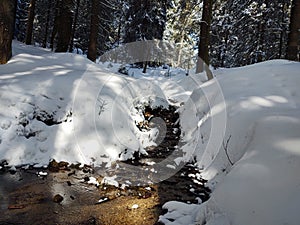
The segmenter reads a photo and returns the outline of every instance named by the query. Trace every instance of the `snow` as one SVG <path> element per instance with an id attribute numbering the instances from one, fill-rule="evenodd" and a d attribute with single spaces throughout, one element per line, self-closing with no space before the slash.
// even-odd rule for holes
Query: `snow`
<path id="1" fill-rule="evenodd" d="M 135 205 L 131 205 L 133 206 L 130 208 L 135 209 L 139 208 L 139 205 L 137 204 L 133 204 Z"/>
<path id="2" fill-rule="evenodd" d="M 135 125 L 145 119 L 141 113 L 146 104 L 166 107 L 171 103 L 179 107 L 182 144 L 178 146 L 186 153 L 166 166 L 172 168 L 195 157 L 201 173 L 190 175 L 197 183 L 200 177 L 207 179 L 212 192 L 210 199 L 204 203 L 199 199 L 199 204 L 188 204 L 174 201 L 166 203 L 163 207 L 169 211 L 159 219 L 166 224 L 248 225 L 261 224 L 299 224 L 300 180 L 298 175 L 300 168 L 300 88 L 299 63 L 282 60 L 275 60 L 244 67 L 231 69 L 221 69 L 214 71 L 216 78 L 204 83 L 204 76 L 192 74 L 186 77 L 186 71 L 179 69 L 161 68 L 154 70 L 149 69 L 147 74 L 143 74 L 137 69 L 128 72 L 129 76 L 121 75 L 116 70 L 121 65 L 113 64 L 93 64 L 82 56 L 71 54 L 59 54 L 14 42 L 13 57 L 9 64 L 0 66 L 0 161 L 6 160 L 11 168 L 20 165 L 24 167 L 29 164 L 39 168 L 47 165 L 51 159 L 98 166 L 104 163 L 108 167 L 118 160 L 132 158 L 135 150 L 146 155 L 145 147 L 153 145 L 156 137 L 156 131 L 142 132 Z M 119 186 L 116 176 L 105 176 L 101 183 Z M 171 76 L 164 75 L 170 69 Z M 92 183 L 98 182 L 95 178 Z"/>
<path id="3" fill-rule="evenodd" d="M 176 169 L 177 168 L 173 165 L 169 165 L 168 163 L 167 167 L 172 169 Z"/>
<path id="4" fill-rule="evenodd" d="M 151 191 L 151 187 L 145 187 L 145 190 Z"/>
<path id="5" fill-rule="evenodd" d="M 179 91 L 174 91 L 172 86 L 163 91 L 159 81 L 155 83 L 152 76 L 146 79 L 117 75 L 101 65 L 93 64 L 82 56 L 65 53 L 58 54 L 42 49 L 14 42 L 14 56 L 7 65 L 1 65 L 0 74 L 0 102 L 1 106 L 0 113 L 1 117 L 0 128 L 0 158 L 8 161 L 10 165 L 34 164 L 37 168 L 48 164 L 51 159 L 73 163 L 91 164 L 96 166 L 105 163 L 109 166 L 114 160 L 131 158 L 135 150 L 145 154 L 145 147 L 153 145 L 158 131 L 141 132 L 135 124 L 144 119 L 139 110 L 147 103 L 154 107 L 162 105 L 167 108 L 169 99 L 179 102 L 183 95 L 177 98 Z M 158 77 L 164 80 L 164 85 L 169 85 L 175 82 L 163 77 Z M 185 80 L 189 79 L 182 74 L 179 78 Z"/>
<path id="6" fill-rule="evenodd" d="M 109 201 L 109 198 L 105 197 L 104 197 L 100 199 L 99 199 L 97 203 L 100 204 L 104 202 Z"/>
<path id="7" fill-rule="evenodd" d="M 48 173 L 43 171 L 39 171 L 38 173 L 37 171 L 37 175 L 43 177 L 47 176 L 48 174 Z"/>
<path id="8" fill-rule="evenodd" d="M 96 178 L 94 177 L 89 177 L 89 179 L 87 183 L 93 185 L 98 186 L 96 187 L 100 186 L 100 185 Z"/>
<path id="9" fill-rule="evenodd" d="M 181 115 L 183 131 L 187 133 L 185 138 L 193 140 L 200 136 L 201 140 L 196 142 L 193 153 L 197 158 L 199 166 L 202 170 L 201 177 L 209 180 L 208 185 L 213 191 L 210 199 L 202 205 L 188 205 L 176 202 L 167 203 L 164 207 L 168 209 L 168 213 L 159 219 L 166 224 L 208 224 L 212 225 L 229 224 L 243 224 L 247 225 L 262 224 L 299 224 L 300 216 L 298 212 L 300 199 L 300 181 L 297 174 L 300 168 L 300 91 L 297 86 L 300 82 L 299 72 L 300 64 L 281 60 L 275 60 L 241 68 L 231 69 L 223 69 L 216 71 L 217 79 L 194 91 L 189 100 L 195 102 L 195 108 L 187 106 Z M 211 124 L 213 119 L 226 111 L 226 124 L 223 143 L 214 146 L 219 148 L 214 149 L 209 144 L 212 135 L 221 135 L 222 126 L 215 134 Z M 221 104 L 211 100 L 209 95 L 202 99 L 200 93 L 211 93 L 204 88 L 212 88 L 217 80 L 222 88 L 222 92 L 226 104 L 226 108 L 221 107 L 217 115 L 212 113 L 214 107 Z M 234 162 L 233 167 L 226 157 L 224 147 L 230 135 L 231 137 L 227 148 L 230 159 Z M 188 151 L 192 150 L 190 146 L 183 146 Z M 210 103 L 210 113 L 206 109 Z M 187 214 L 185 206 L 190 208 Z M 196 115 L 194 118 L 189 115 Z M 198 104 L 202 100 L 203 104 Z M 216 99 L 217 95 L 212 99 Z"/>
<path id="10" fill-rule="evenodd" d="M 109 176 L 103 178 L 101 182 L 101 184 L 109 185 L 117 187 L 119 187 L 119 184 L 116 180 L 117 176 L 115 175 L 111 177 L 107 177 Z"/>
<path id="11" fill-rule="evenodd" d="M 13 166 L 9 168 L 9 171 L 14 173 L 18 171 L 17 170 L 15 166 Z"/>

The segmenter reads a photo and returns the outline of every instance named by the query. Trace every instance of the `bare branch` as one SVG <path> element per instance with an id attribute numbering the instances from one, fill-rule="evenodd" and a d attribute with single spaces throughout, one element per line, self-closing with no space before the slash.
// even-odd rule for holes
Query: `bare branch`
<path id="1" fill-rule="evenodd" d="M 223 147 L 228 160 L 229 161 L 231 165 L 235 165 L 234 164 L 231 160 L 228 153 L 228 145 L 231 138 L 231 135 L 230 135 L 225 144 L 224 140 L 223 143 Z"/>

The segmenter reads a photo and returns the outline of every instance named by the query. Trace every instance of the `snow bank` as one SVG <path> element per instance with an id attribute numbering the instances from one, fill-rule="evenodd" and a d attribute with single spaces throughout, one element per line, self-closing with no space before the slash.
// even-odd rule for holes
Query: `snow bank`
<path id="1" fill-rule="evenodd" d="M 190 209 L 189 213 L 185 212 L 181 203 L 169 203 L 164 206 L 170 211 L 160 219 L 167 224 L 206 224 L 215 225 L 234 224 L 239 225 L 274 224 L 299 224 L 300 216 L 298 212 L 300 199 L 300 182 L 298 174 L 300 167 L 300 91 L 299 87 L 300 79 L 299 75 L 300 63 L 276 60 L 241 68 L 217 70 L 217 80 L 206 84 L 199 89 L 194 91 L 190 99 L 182 109 L 182 127 L 185 134 L 184 139 L 196 141 L 194 154 L 198 161 L 199 165 L 203 170 L 203 177 L 209 180 L 209 186 L 214 190 L 209 201 L 201 205 L 186 205 Z M 215 135 L 221 136 L 222 132 L 212 132 L 216 124 L 211 122 L 222 114 L 226 114 L 226 124 L 224 136 L 217 144 L 215 150 L 209 143 L 210 139 L 216 140 Z M 209 89 L 214 89 L 215 82 L 219 82 L 227 106 L 222 108 L 222 101 L 215 101 L 221 95 L 216 91 L 213 97 Z M 187 152 L 191 150 L 191 146 L 184 146 Z M 228 157 L 235 164 L 231 166 Z M 217 125 L 217 130 L 225 128 Z M 227 158 L 224 148 L 229 152 Z M 202 93 L 206 93 L 205 98 Z"/>
<path id="2" fill-rule="evenodd" d="M 144 120 L 139 108 L 143 107 L 143 104 L 149 104 L 154 107 L 160 105 L 167 107 L 169 101 L 160 87 L 147 79 L 137 79 L 127 76 L 122 76 L 114 74 L 100 65 L 93 64 L 82 56 L 71 54 L 59 54 L 50 52 L 46 50 L 14 42 L 14 56 L 8 64 L 0 66 L 0 102 L 1 106 L 0 113 L 1 118 L 0 127 L 0 160 L 7 160 L 10 165 L 32 164 L 45 165 L 53 158 L 58 161 L 67 161 L 71 163 L 82 163 L 98 165 L 105 163 L 110 163 L 118 159 L 126 159 L 132 156 L 134 151 L 145 153 L 144 148 L 150 145 L 154 145 L 155 131 L 142 132 L 136 127 L 136 123 Z"/>

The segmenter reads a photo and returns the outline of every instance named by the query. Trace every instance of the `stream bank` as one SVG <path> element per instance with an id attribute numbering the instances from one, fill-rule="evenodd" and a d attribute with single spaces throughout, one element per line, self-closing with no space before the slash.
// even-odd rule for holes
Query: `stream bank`
<path id="1" fill-rule="evenodd" d="M 124 186 L 103 182 L 104 177 L 98 175 L 93 168 L 89 166 L 71 165 L 66 162 L 60 162 L 52 161 L 47 168 L 35 168 L 31 166 L 24 168 L 11 169 L 2 162 L 2 170 L 0 174 L 0 188 L 1 192 L 0 199 L 0 224 L 86 224 L 129 225 L 138 224 L 149 225 L 158 224 L 158 217 L 165 213 L 162 207 L 167 201 L 179 201 L 192 204 L 198 204 L 205 201 L 209 198 L 210 191 L 205 185 L 206 181 L 201 178 L 200 172 L 195 163 L 189 163 L 183 166 L 171 176 L 158 183 L 153 183 L 137 185 L 129 184 Z M 146 148 L 147 155 L 138 154 L 131 160 L 124 161 L 117 167 L 108 171 L 106 175 L 111 177 L 115 175 L 119 177 L 127 173 L 126 166 L 122 170 L 122 165 L 127 165 L 133 168 L 147 167 L 150 162 L 158 163 L 166 159 L 172 154 L 178 155 L 182 154 L 179 147 L 180 137 L 179 117 L 175 107 L 171 106 L 167 109 L 160 108 L 152 109 L 146 107 L 144 111 L 145 119 L 150 122 L 139 129 L 151 129 L 156 126 L 160 130 L 160 124 L 151 123 L 150 117 L 162 118 L 165 123 L 165 130 L 158 146 Z"/>

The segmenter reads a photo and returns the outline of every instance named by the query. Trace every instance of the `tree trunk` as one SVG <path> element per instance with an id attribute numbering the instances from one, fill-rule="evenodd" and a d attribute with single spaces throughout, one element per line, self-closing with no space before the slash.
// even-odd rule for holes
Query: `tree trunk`
<path id="1" fill-rule="evenodd" d="M 67 52 L 68 50 L 69 45 L 71 37 L 72 29 L 73 15 L 72 10 L 73 4 L 73 0 L 64 0 L 60 2 L 59 11 L 57 21 L 57 31 L 58 37 L 57 46 L 55 52 Z"/>
<path id="2" fill-rule="evenodd" d="M 118 46 L 120 46 L 121 36 L 122 22 L 121 17 L 119 22 L 117 36 L 118 40 L 117 38 L 118 42 L 117 40 Z"/>
<path id="3" fill-rule="evenodd" d="M 285 19 L 285 15 L 286 3 L 284 3 L 282 4 L 281 13 L 281 27 L 280 38 L 279 45 L 278 50 L 279 48 L 278 57 L 280 59 L 281 59 L 283 54 L 282 52 L 284 41 L 283 42 L 285 30 L 284 27 Z"/>
<path id="4" fill-rule="evenodd" d="M 270 34 L 268 30 L 267 29 L 267 24 L 268 18 L 267 9 L 269 9 L 270 8 L 270 4 L 269 0 L 265 0 L 263 1 L 266 6 L 265 7 L 266 9 L 260 9 L 262 10 L 260 19 L 258 21 L 258 26 L 257 24 L 258 29 L 257 30 L 258 38 L 256 58 L 255 62 L 259 63 L 265 60 L 265 54 L 267 50 L 266 51 L 265 45 L 267 41 L 266 40 L 268 39 L 266 39 Z"/>
<path id="5" fill-rule="evenodd" d="M 72 30 L 71 39 L 69 48 L 69 52 L 73 52 L 74 44 L 74 39 L 77 23 L 79 10 L 80 4 L 80 0 L 77 0 L 76 5 L 76 7 L 74 19 Z"/>
<path id="6" fill-rule="evenodd" d="M 200 73 L 207 69 L 209 65 L 209 54 L 210 34 L 210 30 L 212 11 L 212 0 L 204 0 L 203 5 L 203 9 L 201 26 L 198 50 L 198 58 L 196 68 L 196 73 Z M 209 80 L 213 78 L 211 72 L 207 74 Z M 204 64 L 205 62 L 206 66 Z"/>
<path id="7" fill-rule="evenodd" d="M 299 51 L 300 27 L 300 0 L 293 0 L 292 4 L 291 13 L 290 24 L 289 31 L 287 47 L 287 59 L 297 61 L 299 61 Z"/>
<path id="8" fill-rule="evenodd" d="M 50 19 L 50 15 L 52 2 L 51 0 L 48 1 L 48 6 L 47 15 L 46 24 L 44 38 L 42 47 L 45 48 L 47 47 L 48 33 Z"/>
<path id="9" fill-rule="evenodd" d="M 90 33 L 88 51 L 87 58 L 94 62 L 96 62 L 97 54 L 97 44 L 99 25 L 99 4 L 100 4 L 99 0 L 92 0 L 92 7 L 91 22 Z"/>
<path id="10" fill-rule="evenodd" d="M 17 0 L 0 0 L 0 64 L 6 64 L 11 57 L 12 55 L 12 41 L 13 37 L 15 20 L 16 10 Z"/>
<path id="11" fill-rule="evenodd" d="M 26 35 L 25 44 L 27 45 L 31 45 L 32 43 L 33 24 L 35 15 L 35 10 L 36 0 L 31 0 L 30 3 L 28 11 L 28 19 L 27 24 Z"/>
<path id="12" fill-rule="evenodd" d="M 53 52 L 54 49 L 54 41 L 56 37 L 57 33 L 58 22 L 58 18 L 59 10 L 60 0 L 56 0 L 55 5 L 55 15 L 53 24 L 52 35 L 51 33 L 50 47 Z"/>

